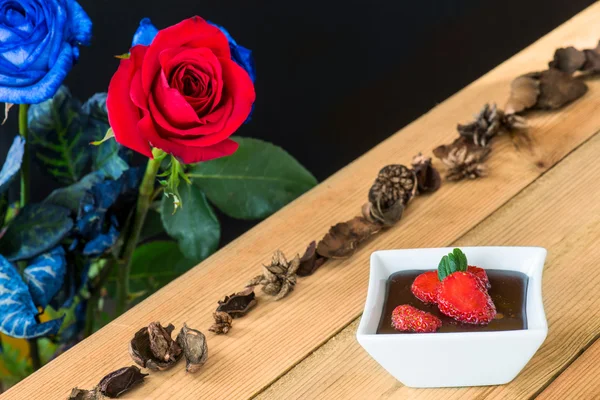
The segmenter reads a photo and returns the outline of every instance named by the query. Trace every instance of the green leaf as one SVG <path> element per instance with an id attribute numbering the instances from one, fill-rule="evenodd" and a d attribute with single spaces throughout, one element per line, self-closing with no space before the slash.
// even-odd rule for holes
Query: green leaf
<path id="1" fill-rule="evenodd" d="M 28 114 L 29 131 L 35 156 L 52 176 L 60 182 L 68 184 L 77 182 L 89 164 L 91 152 L 87 148 L 91 138 L 87 137 L 84 128 L 84 122 L 81 117 L 81 103 L 72 97 L 70 91 L 62 85 L 53 98 L 30 107 Z"/>
<path id="2" fill-rule="evenodd" d="M 239 149 L 233 155 L 194 165 L 188 175 L 196 186 L 200 187 L 206 194 L 210 201 L 226 214 L 234 218 L 243 219 L 258 219 L 267 217 L 316 185 L 317 181 L 312 174 L 308 171 L 295 159 L 281 148 L 272 144 L 257 139 L 237 137 L 233 139 L 239 143 Z"/>
<path id="3" fill-rule="evenodd" d="M 184 205 L 177 213 L 173 214 L 174 210 L 173 202 L 167 197 L 163 197 L 161 207 L 162 222 L 166 231 L 170 236 L 178 241 L 181 252 L 189 259 L 198 262 L 206 258 L 217 249 L 220 237 L 220 224 L 204 194 L 198 187 L 185 184 L 180 187 L 181 200 Z"/>
<path id="4" fill-rule="evenodd" d="M 146 290 L 152 293 L 187 271 L 197 263 L 184 257 L 176 242 L 170 241 L 154 241 L 138 247 L 135 251 L 132 259 L 131 280 L 131 291 L 136 292 Z"/>
<path id="5" fill-rule="evenodd" d="M 139 242 L 144 242 L 161 234 L 165 231 L 163 226 L 160 212 L 156 210 L 150 209 L 147 214 L 144 223 L 142 230 L 140 234 Z"/>
<path id="6" fill-rule="evenodd" d="M 104 136 L 101 140 L 93 141 L 89 144 L 96 146 L 98 146 L 106 141 L 114 138 L 114 132 L 112 128 L 108 128 L 105 135 Z"/>
<path id="7" fill-rule="evenodd" d="M 28 205 L 22 210 L 19 213 L 9 226 L 4 235 L 0 240 L 0 254 L 3 254 L 10 261 L 15 261 L 27 259 L 34 257 L 56 246 L 70 231 L 74 224 L 71 218 L 69 209 L 55 205 L 42 203 Z"/>
<path id="8" fill-rule="evenodd" d="M 29 363 L 28 359 L 27 359 L 21 355 L 20 351 L 9 343 L 3 342 L 2 345 L 2 352 L 0 352 L 0 359 L 2 362 L 2 368 L 0 368 L 0 379 L 4 384 L 6 389 L 9 387 L 14 385 L 32 373 L 33 370 Z"/>
<path id="9" fill-rule="evenodd" d="M 438 277 L 440 281 L 441 281 L 451 273 L 450 268 L 449 257 L 447 256 L 443 256 L 438 266 Z"/>
<path id="10" fill-rule="evenodd" d="M 457 263 L 457 270 L 460 271 L 467 271 L 468 265 L 467 257 L 466 256 L 459 248 L 454 248 L 453 253 L 454 257 Z"/>
<path id="11" fill-rule="evenodd" d="M 442 257 L 438 267 L 438 277 L 440 281 L 449 275 L 455 272 L 460 271 L 467 271 L 467 259 L 465 254 L 459 249 L 455 248 L 452 253 Z"/>
<path id="12" fill-rule="evenodd" d="M 457 272 L 457 263 L 452 253 L 451 253 L 447 255 L 448 259 L 448 268 L 450 272 L 450 274 L 456 272 Z"/>
<path id="13" fill-rule="evenodd" d="M 173 241 L 155 241 L 138 246 L 133 254 L 132 261 L 130 279 L 130 291 L 137 294 L 136 300 L 139 301 L 156 291 L 196 265 L 196 262 L 185 258 L 181 252 L 177 243 Z M 117 280 L 117 272 L 114 270 L 108 282 L 111 293 Z"/>

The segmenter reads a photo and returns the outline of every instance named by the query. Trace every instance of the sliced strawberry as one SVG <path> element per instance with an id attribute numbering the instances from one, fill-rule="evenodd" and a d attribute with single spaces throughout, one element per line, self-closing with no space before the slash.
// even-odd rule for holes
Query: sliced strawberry
<path id="1" fill-rule="evenodd" d="M 440 282 L 439 280 L 437 271 L 430 271 L 423 273 L 416 277 L 411 287 L 411 290 L 415 297 L 422 301 L 426 303 L 436 303 L 437 295 L 437 286 Z"/>
<path id="2" fill-rule="evenodd" d="M 443 279 L 438 286 L 437 299 L 438 307 L 441 312 L 461 322 L 472 324 L 487 324 L 496 316 L 496 309 L 494 304 L 486 289 L 481 283 L 478 277 L 468 272 L 459 271 L 451 274 Z"/>
<path id="3" fill-rule="evenodd" d="M 431 333 L 436 331 L 441 327 L 442 323 L 440 319 L 433 315 L 409 305 L 400 305 L 395 308 L 392 314 L 392 325 L 396 330 L 409 332 L 426 333 Z"/>
<path id="4" fill-rule="evenodd" d="M 469 272 L 478 277 L 481 282 L 484 286 L 484 287 L 489 289 L 491 287 L 487 274 L 484 269 L 474 266 L 468 266 L 467 268 L 467 272 Z"/>

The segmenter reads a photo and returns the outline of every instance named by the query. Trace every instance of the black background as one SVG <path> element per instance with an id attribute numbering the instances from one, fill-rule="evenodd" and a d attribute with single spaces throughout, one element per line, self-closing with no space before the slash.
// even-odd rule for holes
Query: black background
<path id="1" fill-rule="evenodd" d="M 239 135 L 264 139 L 283 147 L 292 154 L 321 181 L 457 91 L 594 2 L 590 0 L 422 0 L 418 1 L 396 0 L 357 1 L 353 0 L 254 1 L 244 0 L 199 1 L 193 0 L 78 0 L 94 22 L 92 47 L 81 49 L 81 60 L 65 82 L 82 101 L 97 92 L 104 91 L 119 62 L 112 56 L 127 52 L 133 35 L 141 18 L 149 16 L 159 29 L 196 15 L 225 26 L 239 43 L 253 50 L 258 74 L 256 85 L 257 99 L 252 121 L 240 129 Z M 226 243 L 253 225 L 249 222 L 235 221 L 220 216 L 224 226 L 222 243 Z M 16 111 L 0 130 L 0 161 L 3 159 L 16 130 Z M 42 200 L 52 188 L 53 183 L 34 166 L 33 200 Z"/>

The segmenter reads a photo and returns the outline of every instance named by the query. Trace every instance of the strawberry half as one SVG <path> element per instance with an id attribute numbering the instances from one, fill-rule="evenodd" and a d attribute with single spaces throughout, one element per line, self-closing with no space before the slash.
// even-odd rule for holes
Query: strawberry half
<path id="1" fill-rule="evenodd" d="M 458 271 L 447 276 L 439 283 L 437 294 L 437 302 L 439 310 L 444 314 L 464 323 L 486 325 L 496 316 L 496 308 L 490 296 L 478 277 L 468 272 Z"/>
<path id="2" fill-rule="evenodd" d="M 441 327 L 442 323 L 440 319 L 429 313 L 420 310 L 410 305 L 400 305 L 393 310 L 392 317 L 392 327 L 399 331 L 423 333 L 431 333 L 436 331 Z"/>
<path id="3" fill-rule="evenodd" d="M 468 266 L 467 268 L 467 272 L 469 272 L 478 277 L 481 282 L 484 286 L 485 287 L 489 289 L 491 287 L 487 274 L 484 269 L 474 266 Z"/>
<path id="4" fill-rule="evenodd" d="M 415 297 L 422 301 L 426 303 L 436 303 L 437 295 L 437 287 L 440 281 L 439 280 L 437 271 L 430 271 L 423 273 L 416 277 L 411 286 L 411 290 Z"/>

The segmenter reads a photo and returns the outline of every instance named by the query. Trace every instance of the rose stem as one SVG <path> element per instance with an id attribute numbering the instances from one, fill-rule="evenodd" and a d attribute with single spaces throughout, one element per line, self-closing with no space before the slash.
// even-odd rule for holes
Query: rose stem
<path id="1" fill-rule="evenodd" d="M 20 203 L 20 207 L 22 208 L 29 202 L 30 194 L 29 176 L 30 170 L 30 147 L 28 139 L 28 118 L 27 118 L 29 106 L 28 104 L 19 104 L 19 133 L 25 140 L 24 153 L 20 176 L 21 180 Z"/>
<path id="2" fill-rule="evenodd" d="M 155 181 L 164 153 L 158 149 L 153 149 L 153 153 L 154 159 L 149 159 L 147 164 L 146 171 L 139 189 L 139 193 L 132 226 L 129 232 L 125 232 L 127 236 L 121 256 L 118 262 L 118 285 L 116 309 L 117 315 L 121 315 L 126 310 L 129 293 L 129 281 L 132 256 L 138 243 L 140 234 L 149 208 L 154 191 Z"/>
<path id="3" fill-rule="evenodd" d="M 22 209 L 29 202 L 30 196 L 30 186 L 29 182 L 30 166 L 30 146 L 28 138 L 28 116 L 29 104 L 19 104 L 19 134 L 23 137 L 25 141 L 23 159 L 20 175 L 20 182 L 21 186 L 20 195 L 20 208 Z M 28 342 L 30 350 L 30 357 L 32 362 L 32 366 L 34 371 L 38 370 L 41 366 L 37 339 L 28 339 Z M 38 318 L 36 315 L 36 321 Z"/>

